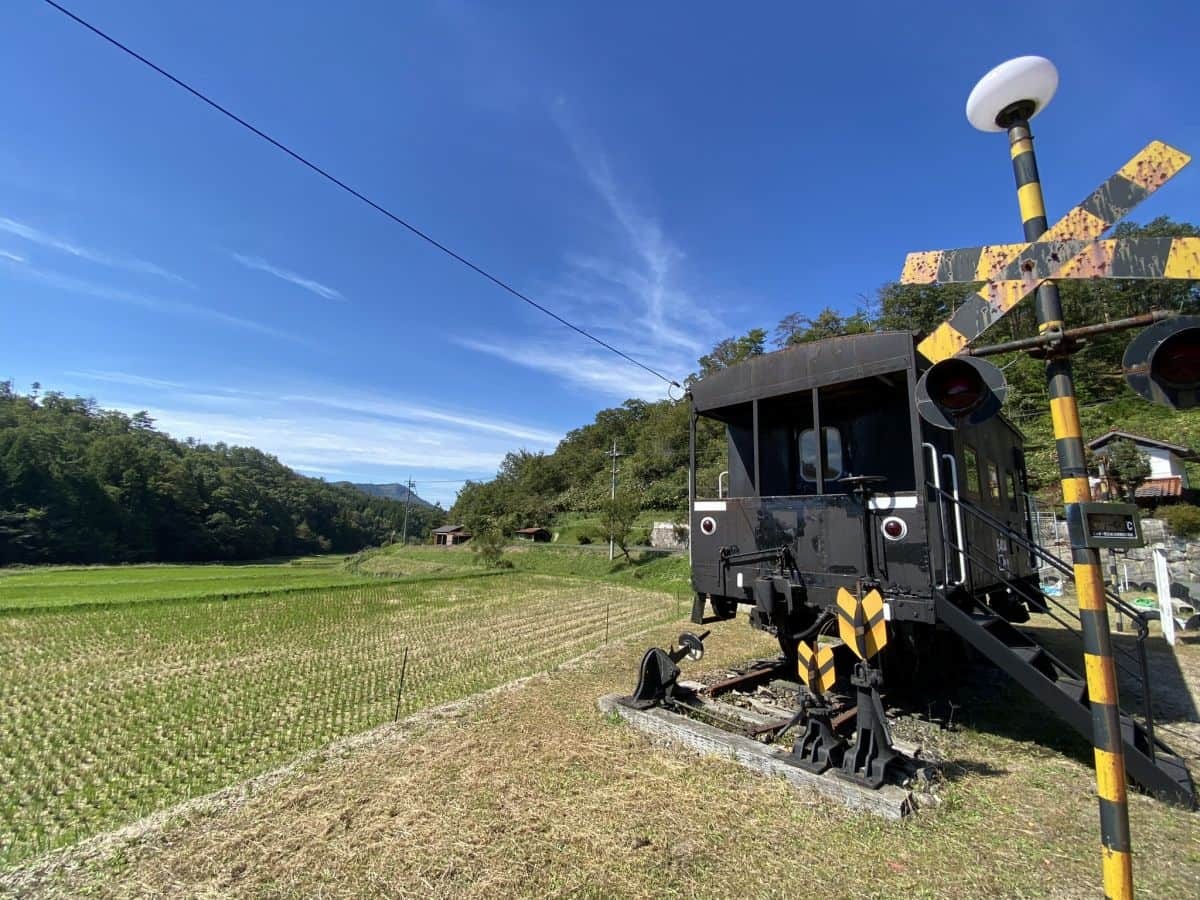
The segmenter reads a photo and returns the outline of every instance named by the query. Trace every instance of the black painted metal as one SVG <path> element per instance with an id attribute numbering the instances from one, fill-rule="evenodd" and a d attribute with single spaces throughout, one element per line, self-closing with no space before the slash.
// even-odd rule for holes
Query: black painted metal
<path id="1" fill-rule="evenodd" d="M 983 613 L 973 614 L 943 593 L 935 600 L 938 618 L 1064 721 L 1089 740 L 1092 736 L 1092 719 L 1087 702 L 1084 679 L 1041 647 L 1039 655 L 1016 653 L 1014 648 L 1029 648 L 1036 645 L 1032 639 L 999 617 Z M 1122 727 L 1128 736 L 1124 741 L 1126 770 L 1130 778 L 1145 790 L 1169 802 L 1195 808 L 1197 801 L 1191 777 L 1180 758 L 1164 749 L 1160 742 L 1156 756 L 1152 758 L 1148 748 L 1149 737 L 1137 722 L 1127 716 L 1121 716 Z"/>
<path id="2" fill-rule="evenodd" d="M 846 742 L 835 734 L 830 721 L 831 711 L 829 707 L 819 702 L 801 709 L 805 716 L 805 729 L 795 740 L 791 754 L 786 758 L 792 763 L 811 772 L 819 774 L 831 767 L 841 768 L 846 751 Z"/>
<path id="3" fill-rule="evenodd" d="M 864 660 L 856 664 L 851 680 L 857 691 L 856 739 L 852 747 L 846 751 L 838 774 L 875 789 L 882 786 L 887 780 L 890 767 L 899 760 L 899 753 L 894 747 L 879 693 L 882 678 L 880 673 Z"/>

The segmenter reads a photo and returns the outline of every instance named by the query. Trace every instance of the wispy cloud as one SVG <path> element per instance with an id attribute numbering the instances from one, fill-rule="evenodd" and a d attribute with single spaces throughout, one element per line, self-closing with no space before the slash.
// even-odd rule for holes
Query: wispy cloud
<path id="1" fill-rule="evenodd" d="M 345 301 L 346 297 L 336 289 L 286 269 L 276 266 L 261 258 L 235 253 L 231 253 L 232 257 L 239 263 L 249 269 L 265 272 L 325 299 L 330 300 Z"/>
<path id="2" fill-rule="evenodd" d="M 258 322 L 186 301 L 170 300 L 97 283 L 26 265 L 13 271 L 40 283 L 65 291 L 168 314 L 215 322 L 281 339 L 307 344 L 313 343 L 308 339 Z"/>
<path id="3" fill-rule="evenodd" d="M 184 389 L 188 386 L 181 383 L 172 381 L 116 371 L 100 370 L 66 370 L 65 375 L 81 377 L 94 382 L 117 384 L 158 389 Z"/>
<path id="4" fill-rule="evenodd" d="M 586 187 L 604 211 L 610 235 L 594 243 L 588 251 L 565 253 L 562 269 L 545 292 L 576 323 L 672 378 L 680 378 L 694 368 L 696 360 L 722 334 L 721 322 L 685 287 L 682 269 L 687 255 L 667 234 L 659 220 L 646 212 L 618 179 L 602 147 L 579 126 L 565 102 L 557 102 L 550 111 Z M 545 333 L 547 338 L 501 339 L 487 334 L 455 340 L 460 345 L 522 366 L 552 374 L 578 387 L 613 396 L 659 398 L 666 396 L 667 384 L 595 345 L 572 346 L 570 354 L 563 353 L 561 335 Z"/>
<path id="5" fill-rule="evenodd" d="M 553 374 L 576 386 L 623 399 L 631 397 L 660 398 L 666 395 L 666 385 L 660 379 L 630 364 L 620 364 L 607 354 L 579 353 L 563 354 L 561 347 L 548 344 L 543 345 L 526 342 L 518 346 L 468 339 L 454 338 L 455 342 L 468 349 L 490 355 L 515 365 Z"/>
<path id="6" fill-rule="evenodd" d="M 372 398 L 361 395 L 350 395 L 343 397 L 327 397 L 288 394 L 283 396 L 283 400 L 305 402 L 332 409 L 409 422 L 434 422 L 460 426 L 465 429 L 501 435 L 519 440 L 532 442 L 535 446 L 542 447 L 554 446 L 561 438 L 561 434 L 497 418 L 487 418 L 463 412 Z"/>
<path id="7" fill-rule="evenodd" d="M 4 250 L 0 250 L 0 257 L 16 263 L 25 263 L 26 259 L 20 255 Z"/>
<path id="8" fill-rule="evenodd" d="M 42 247 L 53 250 L 100 265 L 136 273 L 152 275 L 179 283 L 186 283 L 186 280 L 154 263 L 140 259 L 109 254 L 48 233 L 23 222 L 0 216 L 0 231 L 10 234 Z"/>

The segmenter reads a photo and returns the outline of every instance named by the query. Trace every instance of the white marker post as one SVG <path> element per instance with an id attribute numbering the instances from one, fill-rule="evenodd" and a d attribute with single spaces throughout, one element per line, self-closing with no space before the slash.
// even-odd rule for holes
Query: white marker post
<path id="1" fill-rule="evenodd" d="M 1164 548 L 1154 548 L 1153 553 L 1154 572 L 1160 612 L 1160 623 L 1164 637 L 1171 646 L 1175 645 L 1175 631 L 1174 612 L 1170 592 L 1170 578 L 1167 563 L 1167 554 Z"/>

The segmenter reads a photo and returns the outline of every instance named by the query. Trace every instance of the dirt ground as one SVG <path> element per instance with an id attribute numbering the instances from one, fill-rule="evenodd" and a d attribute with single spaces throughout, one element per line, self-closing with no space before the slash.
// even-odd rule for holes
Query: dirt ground
<path id="1" fill-rule="evenodd" d="M 940 805 L 900 824 L 856 814 L 768 779 L 752 776 L 733 763 L 655 745 L 639 733 L 596 712 L 597 696 L 633 687 L 635 667 L 646 645 L 671 641 L 678 624 L 439 714 L 426 714 L 309 758 L 272 778 L 209 803 L 181 808 L 119 838 L 88 842 L 0 876 L 0 890 L 16 896 L 189 897 L 557 897 L 730 897 L 811 894 L 823 897 L 1093 897 L 1101 894 L 1098 818 L 1088 747 L 1007 682 L 979 672 L 951 731 L 922 721 L 926 743 L 946 760 Z M 1200 897 L 1200 816 L 1133 793 L 1130 802 L 1137 888 L 1144 897 Z M 739 620 L 716 625 L 703 663 L 684 664 L 685 674 L 772 653 L 774 645 Z M 1188 696 L 1176 716 L 1200 694 L 1200 646 L 1192 637 L 1175 649 L 1173 669 Z"/>

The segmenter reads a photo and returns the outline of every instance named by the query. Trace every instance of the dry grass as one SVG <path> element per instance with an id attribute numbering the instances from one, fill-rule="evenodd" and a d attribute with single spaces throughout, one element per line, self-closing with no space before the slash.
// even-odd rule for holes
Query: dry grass
<path id="1" fill-rule="evenodd" d="M 450 717 L 386 731 L 360 748 L 302 766 L 245 802 L 194 808 L 82 865 L 79 850 L 67 850 L 42 866 L 36 884 L 18 870 L 0 881 L 0 887 L 35 895 L 264 897 L 745 896 L 897 897 L 1098 896 L 1100 889 L 1097 816 L 1091 772 L 1085 764 L 1058 749 L 972 728 L 936 734 L 939 751 L 952 760 L 941 806 L 903 824 L 888 824 L 794 792 L 781 783 L 748 775 L 735 764 L 650 745 L 641 734 L 596 713 L 596 696 L 632 686 L 634 668 L 647 640 L 670 641 L 676 628 L 670 627 L 466 706 Z M 1200 897 L 1200 818 L 1136 795 L 1130 798 L 1137 883 L 1144 897 Z M 771 645 L 740 622 L 717 625 L 704 669 L 771 651 Z M 1019 736 L 1045 720 L 1041 709 L 1000 685 L 992 690 L 1023 705 L 1005 705 L 1001 729 Z M 1194 644 L 1178 648 L 1191 664 L 1200 649 Z"/>

